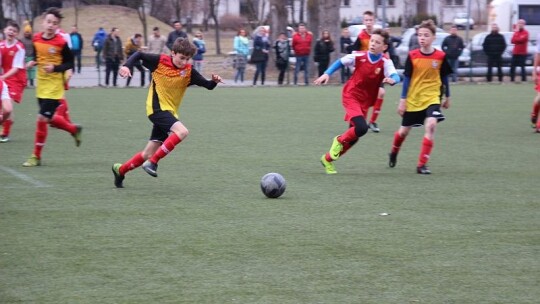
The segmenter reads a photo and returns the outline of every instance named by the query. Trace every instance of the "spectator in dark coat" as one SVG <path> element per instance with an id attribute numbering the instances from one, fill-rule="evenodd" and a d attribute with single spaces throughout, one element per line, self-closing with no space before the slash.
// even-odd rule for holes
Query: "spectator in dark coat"
<path id="1" fill-rule="evenodd" d="M 105 85 L 109 87 L 109 79 L 112 72 L 112 82 L 114 87 L 118 86 L 117 85 L 117 80 L 119 68 L 120 64 L 124 58 L 123 53 L 121 40 L 119 36 L 119 29 L 114 27 L 113 27 L 110 34 L 106 38 L 103 49 L 103 56 L 105 60 L 106 67 L 105 74 Z"/>
<path id="2" fill-rule="evenodd" d="M 487 64 L 488 68 L 487 75 L 487 81 L 490 82 L 492 81 L 492 68 L 495 67 L 497 68 L 497 73 L 499 82 L 503 82 L 502 63 L 502 55 L 507 47 L 505 39 L 503 35 L 499 33 L 499 26 L 494 22 L 491 26 L 491 32 L 486 36 L 484 41 L 482 45 L 483 50 L 487 57 Z"/>
<path id="3" fill-rule="evenodd" d="M 330 54 L 335 51 L 334 44 L 331 38 L 329 30 L 323 30 L 321 34 L 321 38 L 316 42 L 314 54 L 314 61 L 318 63 L 318 76 L 320 77 L 328 67 L 330 59 Z"/>
<path id="4" fill-rule="evenodd" d="M 278 78 L 278 85 L 282 85 L 284 80 L 285 72 L 287 71 L 290 54 L 290 49 L 291 49 L 289 41 L 286 34 L 283 32 L 278 35 L 278 40 L 275 41 L 274 46 L 275 53 L 276 57 L 276 66 L 279 71 Z"/>
<path id="5" fill-rule="evenodd" d="M 188 38 L 187 34 L 183 31 L 182 30 L 182 25 L 180 21 L 174 21 L 172 26 L 176 29 L 169 33 L 166 45 L 169 49 L 170 50 L 172 49 L 172 45 L 173 45 L 177 38 Z"/>
<path id="6" fill-rule="evenodd" d="M 351 47 L 353 44 L 348 28 L 343 28 L 342 31 L 340 39 L 340 50 L 341 56 L 352 53 L 351 52 Z M 346 66 L 342 66 L 341 71 L 341 83 L 343 84 L 350 78 L 351 74 L 351 72 L 350 67 Z"/>
<path id="7" fill-rule="evenodd" d="M 269 58 L 270 43 L 269 41 L 268 34 L 265 28 L 261 27 L 258 32 L 257 32 L 253 42 L 253 51 L 251 55 L 250 62 L 256 65 L 256 70 L 254 76 L 253 83 L 254 87 L 257 84 L 258 76 L 261 75 L 261 85 L 264 85 L 266 74 L 267 63 Z"/>
<path id="8" fill-rule="evenodd" d="M 453 72 L 451 75 L 452 77 L 452 82 L 456 82 L 458 73 L 459 63 L 458 59 L 462 52 L 464 48 L 464 43 L 462 38 L 457 35 L 457 30 L 458 32 L 457 26 L 453 25 L 452 26 L 450 31 L 450 35 L 446 37 L 443 41 L 441 46 L 443 51 L 446 53 L 446 57 L 452 68 Z"/>

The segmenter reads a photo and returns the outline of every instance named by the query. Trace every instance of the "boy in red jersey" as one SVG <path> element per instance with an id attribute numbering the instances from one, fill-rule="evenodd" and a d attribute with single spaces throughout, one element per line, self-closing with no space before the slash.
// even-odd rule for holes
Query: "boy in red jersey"
<path id="1" fill-rule="evenodd" d="M 355 67 L 354 73 L 344 86 L 342 93 L 342 104 L 346 113 L 344 120 L 349 122 L 349 128 L 342 134 L 334 138 L 330 151 L 322 155 L 321 162 L 327 174 L 336 174 L 337 172 L 333 163 L 337 159 L 348 151 L 368 130 L 368 125 L 365 118 L 368 110 L 376 101 L 380 83 L 387 83 L 391 85 L 398 83 L 400 79 L 391 60 L 382 54 L 387 49 L 389 41 L 389 33 L 379 29 L 373 32 L 370 38 L 369 50 L 356 52 L 349 54 L 334 62 L 326 72 L 313 82 L 318 85 L 324 84 L 328 81 L 331 74 L 343 66 Z"/>
<path id="2" fill-rule="evenodd" d="M 0 80 L 3 80 L 9 89 L 10 96 L 10 100 L 6 101 L 2 106 L 11 108 L 10 115 L 2 122 L 3 130 L 0 136 L 0 142 L 8 142 L 10 139 L 10 132 L 13 121 L 12 100 L 19 104 L 22 101 L 23 93 L 27 80 L 26 76 L 25 57 L 25 49 L 23 44 L 19 41 L 16 38 L 19 32 L 19 25 L 15 22 L 9 19 L 4 30 L 5 40 L 0 42 L 0 65 L 2 69 L 2 75 L 0 76 Z"/>
<path id="3" fill-rule="evenodd" d="M 538 34 L 537 44 L 535 58 L 534 56 L 534 61 L 532 75 L 533 82 L 535 83 L 535 89 L 537 93 L 533 101 L 533 109 L 531 115 L 532 128 L 535 128 L 535 132 L 540 133 L 540 120 L 538 117 L 540 110 L 540 43 L 538 43 L 540 38 L 540 34 Z"/>
<path id="4" fill-rule="evenodd" d="M 63 16 L 58 8 L 52 7 L 45 11 L 43 18 L 43 24 L 44 31 L 36 34 L 33 38 L 33 44 L 35 51 L 35 61 L 30 61 L 27 66 L 32 66 L 37 65 L 37 80 L 36 94 L 40 109 L 37 117 L 34 147 L 34 151 L 30 158 L 22 165 L 26 167 L 33 167 L 41 165 L 41 153 L 46 141 L 48 130 L 48 125 L 53 124 L 58 128 L 67 131 L 74 137 L 76 146 L 80 146 L 82 126 L 66 121 L 63 116 L 55 115 L 56 110 L 59 105 L 59 101 L 64 94 L 64 72 L 73 68 L 73 56 L 64 38 L 56 33 Z"/>
<path id="5" fill-rule="evenodd" d="M 374 28 L 375 20 L 375 16 L 373 12 L 369 11 L 365 11 L 363 14 L 363 25 L 366 27 L 359 34 L 352 48 L 353 51 L 359 50 L 360 51 L 368 51 L 371 36 L 373 32 Z M 385 91 L 383 84 L 381 84 L 379 90 L 378 95 L 376 101 L 373 105 L 373 110 L 369 122 L 369 127 L 372 131 L 376 133 L 381 132 L 376 121 L 380 113 L 384 99 Z"/>
<path id="6" fill-rule="evenodd" d="M 119 73 L 121 77 L 132 77 L 130 72 L 135 64 L 142 60 L 143 65 L 150 70 L 152 77 L 146 101 L 146 109 L 149 120 L 153 123 L 153 128 L 148 142 L 143 151 L 137 153 L 124 164 L 118 163 L 113 164 L 112 169 L 114 176 L 114 183 L 117 188 L 123 188 L 123 182 L 126 173 L 140 166 L 151 176 L 157 177 L 157 171 L 158 161 L 169 153 L 182 141 L 188 136 L 188 129 L 178 119 L 178 109 L 188 86 L 193 85 L 202 86 L 212 91 L 222 79 L 219 75 L 212 74 L 212 79 L 208 80 L 199 74 L 188 62 L 196 52 L 196 48 L 188 39 L 178 38 L 174 43 L 171 50 L 171 55 L 135 52 L 120 69 Z"/>
<path id="7" fill-rule="evenodd" d="M 445 119 L 441 109 L 441 94 L 446 94 L 442 106 L 445 110 L 450 104 L 450 94 L 448 82 L 448 76 L 452 71 L 444 52 L 433 48 L 432 44 L 435 39 L 436 28 L 432 20 L 422 21 L 418 31 L 418 37 L 420 48 L 409 52 L 405 67 L 403 87 L 398 107 L 398 112 L 402 119 L 401 127 L 395 133 L 392 147 L 389 157 L 389 167 L 396 166 L 398 153 L 403 142 L 413 127 L 425 125 L 425 131 L 417 166 L 417 174 L 432 174 L 427 165 L 433 145 L 433 141 L 437 123 Z"/>

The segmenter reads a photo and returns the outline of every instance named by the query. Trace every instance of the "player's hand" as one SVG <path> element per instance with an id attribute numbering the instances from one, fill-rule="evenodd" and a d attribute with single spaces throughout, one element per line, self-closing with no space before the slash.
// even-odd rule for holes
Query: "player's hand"
<path id="1" fill-rule="evenodd" d="M 448 109 L 450 106 L 450 97 L 445 97 L 445 99 L 442 104 L 442 106 L 444 109 Z"/>
<path id="2" fill-rule="evenodd" d="M 214 81 L 216 83 L 224 83 L 221 77 L 222 76 L 220 76 L 216 74 L 212 74 L 211 77 L 212 77 L 212 81 Z"/>
<path id="3" fill-rule="evenodd" d="M 328 74 L 324 74 L 322 75 L 314 81 L 314 84 L 318 85 L 325 84 L 327 83 L 329 79 L 329 75 Z"/>
<path id="4" fill-rule="evenodd" d="M 119 70 L 119 75 L 124 78 L 128 77 L 132 77 L 131 73 L 128 67 L 124 66 L 122 66 Z"/>
<path id="5" fill-rule="evenodd" d="M 54 70 L 54 65 L 52 64 L 45 64 L 43 68 L 43 70 L 47 73 L 52 73 Z"/>
<path id="6" fill-rule="evenodd" d="M 403 116 L 406 110 L 406 103 L 407 103 L 406 99 L 402 98 L 401 98 L 398 105 L 397 113 L 401 116 Z"/>
<path id="7" fill-rule="evenodd" d="M 386 83 L 392 85 L 396 84 L 395 83 L 395 80 L 391 78 L 387 77 L 383 79 L 382 83 Z"/>

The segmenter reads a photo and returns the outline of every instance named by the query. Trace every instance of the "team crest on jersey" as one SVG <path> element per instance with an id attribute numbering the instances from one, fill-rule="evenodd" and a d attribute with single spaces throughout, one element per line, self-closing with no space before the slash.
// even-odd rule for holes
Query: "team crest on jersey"
<path id="1" fill-rule="evenodd" d="M 375 72 L 376 75 L 380 74 L 381 70 L 381 68 L 377 68 L 376 67 Z"/>
<path id="2" fill-rule="evenodd" d="M 15 52 L 12 50 L 10 50 L 8 54 L 10 56 L 14 56 Z"/>
<path id="3" fill-rule="evenodd" d="M 440 63 L 436 60 L 433 60 L 432 62 L 432 66 L 433 68 L 437 68 L 439 64 Z"/>
<path id="4" fill-rule="evenodd" d="M 183 70 L 179 72 L 179 75 L 183 77 L 185 77 L 187 72 L 186 70 Z"/>
<path id="5" fill-rule="evenodd" d="M 55 47 L 51 47 L 48 49 L 48 53 L 51 54 L 56 54 L 56 48 Z"/>

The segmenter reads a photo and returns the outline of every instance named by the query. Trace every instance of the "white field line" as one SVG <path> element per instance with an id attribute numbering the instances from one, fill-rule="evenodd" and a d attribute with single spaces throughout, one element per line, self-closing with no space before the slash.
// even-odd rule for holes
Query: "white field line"
<path id="1" fill-rule="evenodd" d="M 34 186 L 35 187 L 51 187 L 51 186 L 47 184 L 42 182 L 22 173 L 12 169 L 2 166 L 0 166 L 0 170 L 1 170 L 10 174 L 17 178 Z"/>

